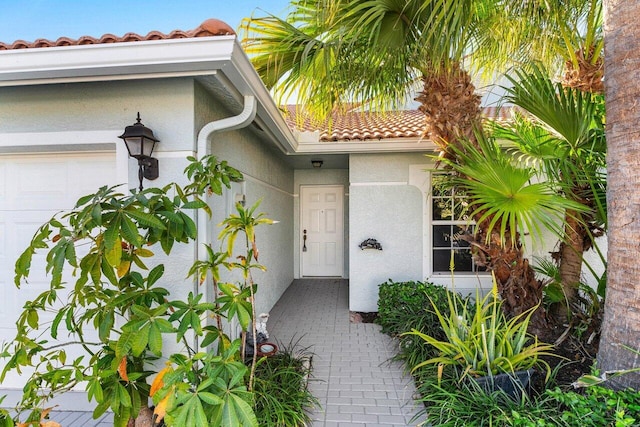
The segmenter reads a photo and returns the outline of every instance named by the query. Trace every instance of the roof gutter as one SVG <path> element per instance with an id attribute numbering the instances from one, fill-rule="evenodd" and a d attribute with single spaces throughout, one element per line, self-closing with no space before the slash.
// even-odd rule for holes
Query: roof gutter
<path id="1" fill-rule="evenodd" d="M 210 154 L 210 149 L 209 138 L 216 133 L 226 131 L 230 131 L 246 127 L 253 122 L 257 111 L 257 99 L 252 95 L 244 95 L 244 107 L 241 113 L 235 116 L 213 121 L 205 125 L 198 134 L 196 150 L 196 156 L 199 161 L 203 159 L 206 155 Z M 201 212 L 196 212 L 197 220 L 197 238 L 196 242 L 197 250 L 197 259 L 201 260 L 205 260 L 207 256 L 206 245 L 211 243 L 210 238 L 211 234 L 208 229 L 208 225 L 207 216 Z M 208 287 L 199 290 L 198 280 L 194 283 L 194 294 L 203 293 L 206 301 L 209 299 L 207 293 Z"/>

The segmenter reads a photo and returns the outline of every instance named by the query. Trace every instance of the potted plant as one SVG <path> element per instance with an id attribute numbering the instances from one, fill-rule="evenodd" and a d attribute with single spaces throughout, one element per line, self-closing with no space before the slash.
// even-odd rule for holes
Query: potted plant
<path id="1" fill-rule="evenodd" d="M 552 345 L 539 342 L 537 338 L 527 333 L 527 329 L 531 315 L 535 307 L 508 320 L 501 308 L 502 303 L 498 296 L 497 287 L 494 280 L 492 291 L 483 298 L 477 293 L 475 305 L 468 300 L 460 300 L 448 296 L 449 314 L 442 314 L 437 305 L 432 302 L 433 309 L 437 316 L 446 338 L 439 339 L 414 329 L 406 334 L 417 336 L 435 348 L 437 356 L 419 363 L 413 367 L 413 372 L 425 366 L 434 365 L 438 367 L 438 379 L 441 379 L 445 368 L 452 368 L 461 379 L 470 378 L 487 391 L 500 389 L 516 397 L 526 386 L 535 367 L 543 367 L 546 371 L 546 379 L 550 374 L 550 366 L 540 356 L 551 355 Z"/>

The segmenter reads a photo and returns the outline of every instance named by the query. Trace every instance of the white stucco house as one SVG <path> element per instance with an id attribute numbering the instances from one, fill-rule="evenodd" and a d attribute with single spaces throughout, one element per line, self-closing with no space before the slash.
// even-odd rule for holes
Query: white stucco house
<path id="1" fill-rule="evenodd" d="M 103 185 L 124 183 L 127 188 L 138 187 L 137 166 L 118 137 L 139 115 L 160 141 L 153 155 L 159 159 L 159 179 L 145 182 L 145 187 L 185 181 L 183 174 L 187 156 L 201 157 L 211 152 L 244 173 L 244 182 L 236 184 L 220 198 L 212 198 L 213 219 L 199 218 L 199 241 L 176 249 L 166 263 L 165 281 L 172 292 L 182 296 L 199 287 L 184 277 L 201 247 L 216 235 L 215 226 L 230 212 L 235 201 L 245 198 L 249 205 L 262 198 L 261 211 L 279 223 L 259 230 L 260 260 L 269 270 L 259 274 L 258 312 L 269 311 L 295 278 L 337 277 L 349 279 L 351 311 L 377 312 L 377 286 L 388 280 L 428 280 L 450 285 L 449 256 L 453 243 L 447 238 L 461 221 L 442 213 L 456 202 L 451 195 L 431 196 L 432 166 L 425 154 L 433 152 L 434 144 L 422 136 L 422 119 L 417 112 L 391 113 L 383 118 L 356 114 L 344 117 L 330 133 L 305 129 L 293 130 L 294 120 L 287 120 L 260 80 L 230 27 L 220 21 L 208 20 L 195 30 L 159 34 L 92 37 L 0 44 L 0 305 L 0 341 L 13 338 L 13 325 L 24 301 L 39 293 L 48 283 L 43 270 L 34 266 L 30 284 L 17 291 L 13 285 L 13 265 L 37 227 L 58 211 L 73 207 L 77 199 Z M 472 289 L 489 277 L 478 272 L 462 247 L 456 282 L 457 290 Z M 382 250 L 359 247 L 366 239 L 376 239 Z M 1 388 L 19 387 L 19 379 L 9 378 Z"/>

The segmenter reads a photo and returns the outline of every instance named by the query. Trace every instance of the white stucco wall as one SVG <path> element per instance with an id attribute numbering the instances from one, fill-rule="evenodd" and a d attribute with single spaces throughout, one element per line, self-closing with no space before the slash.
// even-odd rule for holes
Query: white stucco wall
<path id="1" fill-rule="evenodd" d="M 110 150 L 122 149 L 123 143 L 117 136 L 123 133 L 125 126 L 135 123 L 136 113 L 140 112 L 143 123 L 152 130 L 159 141 L 153 154 L 159 159 L 160 176 L 156 181 L 144 181 L 144 187 L 161 186 L 173 181 L 184 184 L 186 180 L 182 172 L 187 163 L 185 158 L 190 154 L 194 139 L 193 124 L 193 82 L 189 79 L 168 79 L 151 81 L 128 81 L 50 85 L 31 87 L 6 87 L 0 89 L 0 133 L 39 133 L 42 140 L 57 139 L 60 132 L 87 132 L 87 143 L 74 146 L 71 142 L 56 146 L 39 146 L 37 140 L 24 150 L 53 152 L 60 150 L 79 151 L 91 149 Z M 158 257 L 155 261 L 166 263 L 163 284 L 177 296 L 186 294 L 193 289 L 191 282 L 185 280 L 189 266 L 193 261 L 193 245 L 176 245 L 170 257 L 164 257 L 160 248 L 153 248 Z M 123 192 L 138 186 L 137 163 L 131 158 L 119 156 L 118 160 L 128 172 L 128 183 L 121 188 Z M 92 135 L 97 129 L 110 136 L 109 141 L 92 141 Z M 106 143 L 92 147 L 95 142 Z"/>
<path id="2" fill-rule="evenodd" d="M 417 154 L 361 154 L 350 156 L 350 186 L 349 190 L 350 228 L 349 232 L 350 282 L 350 311 L 370 312 L 377 311 L 378 285 L 390 279 L 396 280 L 421 280 L 423 273 L 423 200 L 421 191 L 416 187 L 409 184 L 409 165 L 414 164 L 426 163 L 424 156 Z M 383 250 L 362 250 L 357 246 L 367 238 L 375 238 L 382 246 Z"/>
<path id="3" fill-rule="evenodd" d="M 210 223 L 212 236 L 216 237 L 220 230 L 219 224 L 232 208 L 234 193 L 238 191 L 244 191 L 247 208 L 262 199 L 257 212 L 264 212 L 265 217 L 278 221 L 277 225 L 261 225 L 257 230 L 257 243 L 260 253 L 259 262 L 267 268 L 266 272 L 255 271 L 253 277 L 258 286 L 256 297 L 256 311 L 260 313 L 269 311 L 291 283 L 293 279 L 293 170 L 287 166 L 284 157 L 267 143 L 260 140 L 257 132 L 247 129 L 242 132 L 221 132 L 213 135 L 210 142 L 211 152 L 221 160 L 226 160 L 229 164 L 243 173 L 245 180 L 242 185 L 234 187 L 233 191 L 225 192 L 226 201 L 213 204 L 214 215 Z M 220 115 L 216 101 L 202 93 L 197 94 L 197 109 L 216 111 Z M 232 275 L 226 272 L 223 279 L 238 283 L 242 279 L 238 274 Z M 226 111 L 221 117 L 228 117 L 238 113 L 237 111 Z M 236 245 L 239 255 L 240 245 Z"/>
<path id="4" fill-rule="evenodd" d="M 344 217 L 343 221 L 344 231 L 344 249 L 343 253 L 344 261 L 343 278 L 349 278 L 349 171 L 346 169 L 321 169 L 301 169 L 295 170 L 294 177 L 295 198 L 294 199 L 294 274 L 295 278 L 301 278 L 301 260 L 301 244 L 302 234 L 300 230 L 301 217 L 300 210 L 300 187 L 303 185 L 342 185 L 345 191 L 344 198 Z"/>

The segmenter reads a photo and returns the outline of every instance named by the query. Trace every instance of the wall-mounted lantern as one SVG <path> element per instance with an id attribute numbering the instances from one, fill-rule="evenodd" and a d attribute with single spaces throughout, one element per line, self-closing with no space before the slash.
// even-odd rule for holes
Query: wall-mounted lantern
<path id="1" fill-rule="evenodd" d="M 145 126 L 141 122 L 140 114 L 138 111 L 137 118 L 137 122 L 130 126 L 126 126 L 124 133 L 119 136 L 125 143 L 130 157 L 137 159 L 139 168 L 138 177 L 139 175 L 139 190 L 143 191 L 143 178 L 150 180 L 154 180 L 159 177 L 158 159 L 151 157 L 156 143 L 160 141 L 154 136 L 153 131 Z"/>

